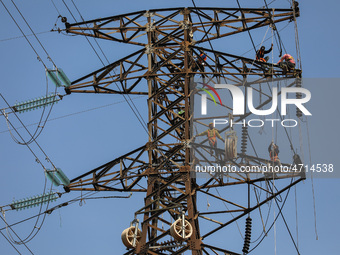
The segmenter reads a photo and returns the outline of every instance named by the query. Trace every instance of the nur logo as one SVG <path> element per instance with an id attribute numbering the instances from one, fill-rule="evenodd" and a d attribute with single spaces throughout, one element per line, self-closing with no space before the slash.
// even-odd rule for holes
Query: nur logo
<path id="1" fill-rule="evenodd" d="M 312 115 L 306 108 L 303 104 L 308 102 L 311 98 L 311 94 L 309 90 L 299 87 L 286 87 L 282 88 L 280 94 L 277 87 L 272 87 L 272 104 L 270 109 L 264 110 L 259 110 L 254 107 L 253 98 L 253 89 L 250 87 L 247 88 L 247 105 L 250 112 L 256 115 L 269 115 L 273 113 L 278 107 L 278 96 L 281 95 L 281 115 L 287 115 L 287 105 L 291 104 L 299 108 L 304 115 L 310 116 Z M 245 97 L 243 92 L 240 87 L 234 85 L 226 84 L 215 84 L 214 87 L 213 87 L 203 83 L 203 87 L 199 89 L 208 93 L 201 95 L 201 115 L 207 115 L 207 94 L 212 98 L 216 106 L 217 103 L 212 93 L 204 88 L 205 87 L 211 90 L 217 97 L 222 107 L 222 101 L 220 95 L 216 91 L 216 89 L 228 89 L 232 96 L 233 100 L 233 115 L 245 115 Z M 306 96 L 302 98 L 288 98 L 288 93 L 299 93 L 302 95 Z"/>
<path id="2" fill-rule="evenodd" d="M 211 92 L 204 88 L 205 87 L 206 87 L 212 91 L 217 97 L 219 101 L 221 106 L 223 105 L 219 94 L 217 92 L 212 86 L 200 82 L 198 83 L 203 84 L 203 87 L 201 88 L 197 88 L 199 89 L 206 92 L 207 93 L 207 94 L 204 94 L 201 95 L 202 110 L 201 113 L 202 115 L 206 115 L 207 113 L 207 95 L 208 94 L 212 99 L 215 105 L 217 105 L 215 98 Z"/>

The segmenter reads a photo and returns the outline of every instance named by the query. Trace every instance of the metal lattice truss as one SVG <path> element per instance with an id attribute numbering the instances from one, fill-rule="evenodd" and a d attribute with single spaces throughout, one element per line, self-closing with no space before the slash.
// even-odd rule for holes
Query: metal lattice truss
<path id="1" fill-rule="evenodd" d="M 189 33 L 195 33 L 196 41 L 190 42 L 197 44 L 237 34 L 246 31 L 268 26 L 272 24 L 286 21 L 290 21 L 294 19 L 294 9 L 286 9 L 224 8 L 191 8 L 186 8 L 152 9 L 154 10 L 141 11 L 120 15 L 72 24 L 66 23 L 66 32 L 125 43 L 148 47 L 149 43 L 146 36 L 149 31 L 158 34 L 153 43 L 153 47 L 160 47 L 183 44 L 185 31 L 189 29 Z M 299 15 L 297 8 L 295 16 Z"/>
<path id="2" fill-rule="evenodd" d="M 212 236 L 239 219 L 256 210 L 269 201 L 282 195 L 305 177 L 298 174 L 284 174 L 271 177 L 284 183 L 276 187 L 264 176 L 242 174 L 229 178 L 222 176 L 211 176 L 207 179 L 196 179 L 191 172 L 192 164 L 199 152 L 194 156 L 189 147 L 193 134 L 193 117 L 191 107 L 191 96 L 198 91 L 190 87 L 196 75 L 212 81 L 224 78 L 241 86 L 248 75 L 254 77 L 255 81 L 247 85 L 255 87 L 269 77 L 275 81 L 283 80 L 283 70 L 275 64 L 267 64 L 251 59 L 197 46 L 201 43 L 222 38 L 269 25 L 275 28 L 275 23 L 292 21 L 298 14 L 298 10 L 288 9 L 243 9 L 221 8 L 172 8 L 137 12 L 73 24 L 66 23 L 66 32 L 140 46 L 142 48 L 123 58 L 72 82 L 71 86 L 65 89 L 67 93 L 82 93 L 139 94 L 147 96 L 149 141 L 143 146 L 71 180 L 71 184 L 64 188 L 68 191 L 77 190 L 146 192 L 145 205 L 135 216 L 142 215 L 141 236 L 135 246 L 129 249 L 126 254 L 181 254 L 190 250 L 192 254 L 241 254 L 209 243 Z M 254 195 L 249 192 L 247 200 L 240 202 L 238 197 L 227 196 L 227 198 L 218 196 L 212 192 L 213 188 L 230 187 L 242 184 L 246 190 L 251 186 L 261 188 L 268 196 L 250 200 Z M 185 211 L 185 218 L 192 227 L 192 235 L 187 239 L 180 241 L 174 240 L 170 230 L 173 222 L 182 216 Z M 198 194 L 208 195 L 220 202 L 230 204 L 230 209 L 220 211 L 198 209 Z M 255 165 L 266 164 L 267 160 L 243 153 L 234 161 L 229 161 L 238 167 L 245 162 Z M 208 56 L 203 65 L 199 65 L 197 60 L 201 52 L 205 52 Z M 258 107 L 266 106 L 271 100 L 267 93 L 256 91 L 268 97 Z M 202 221 L 213 222 L 208 227 L 200 228 Z M 300 70 L 284 75 L 294 78 Z M 240 120 L 252 115 L 248 111 Z M 224 222 L 213 218 L 223 216 Z M 229 112 L 233 106 L 225 105 Z M 184 114 L 180 114 L 179 110 L 184 110 Z M 205 143 L 198 144 L 203 148 Z M 202 154 L 201 161 L 206 156 Z M 267 183 L 264 188 L 261 183 Z M 292 83 L 287 86 L 296 85 Z"/>
<path id="3" fill-rule="evenodd" d="M 137 86 L 142 79 L 154 78 L 163 83 L 170 82 L 180 73 L 195 73 L 194 59 L 199 55 L 199 49 L 209 53 L 209 58 L 205 63 L 207 67 L 204 73 L 214 76 L 220 76 L 222 72 L 226 75 L 257 75 L 264 72 L 263 63 L 252 59 L 221 52 L 201 48 L 197 46 L 201 43 L 268 26 L 273 26 L 277 23 L 290 21 L 294 19 L 294 9 L 245 9 L 221 8 L 176 8 L 174 9 L 167 9 L 143 11 L 83 22 L 75 24 L 66 24 L 66 31 L 70 33 L 143 46 L 143 48 L 117 61 L 74 81 L 68 92 L 112 93 L 147 94 L 148 88 Z M 157 64 L 150 69 L 146 60 L 148 53 L 157 58 Z M 186 51 L 190 51 L 188 69 L 184 69 L 184 56 Z M 274 75 L 282 75 L 282 70 L 274 65 Z M 185 31 L 189 32 L 187 41 L 183 38 Z M 148 41 L 148 34 L 155 34 L 153 38 Z M 192 37 L 199 38 L 195 41 Z M 202 25 L 199 18 L 203 21 Z M 187 18 L 183 19 L 185 14 Z"/>

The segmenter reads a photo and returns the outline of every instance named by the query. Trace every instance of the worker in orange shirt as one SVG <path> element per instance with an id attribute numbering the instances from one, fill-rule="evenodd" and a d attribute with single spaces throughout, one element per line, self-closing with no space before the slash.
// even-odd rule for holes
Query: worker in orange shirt
<path id="1" fill-rule="evenodd" d="M 281 164 L 281 163 L 278 157 L 279 151 L 279 149 L 278 145 L 277 145 L 272 141 L 273 142 L 269 145 L 268 150 L 271 161 L 275 167 L 276 165 L 280 166 Z"/>
<path id="2" fill-rule="evenodd" d="M 206 135 L 208 137 L 209 141 L 209 145 L 213 148 L 217 148 L 217 141 L 216 137 L 220 139 L 220 140 L 224 142 L 223 138 L 221 136 L 216 128 L 214 128 L 214 124 L 213 123 L 209 123 L 209 129 L 197 135 L 198 136 L 202 136 Z M 210 152 L 211 155 L 213 155 L 213 149 L 211 149 Z M 217 156 L 217 153 L 216 154 Z"/>
<path id="3" fill-rule="evenodd" d="M 207 55 L 203 52 L 202 51 L 198 57 L 197 57 L 196 61 L 196 65 L 197 65 L 194 71 L 198 71 L 198 70 L 202 72 L 204 72 L 204 68 L 205 62 L 207 59 Z"/>

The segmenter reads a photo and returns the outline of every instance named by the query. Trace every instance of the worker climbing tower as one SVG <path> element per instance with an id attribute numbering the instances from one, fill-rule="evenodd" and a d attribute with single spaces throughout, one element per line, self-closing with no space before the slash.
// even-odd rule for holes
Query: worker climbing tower
<path id="1" fill-rule="evenodd" d="M 194 126 L 203 122 L 194 118 L 194 96 L 204 92 L 196 78 L 203 78 L 203 84 L 223 82 L 228 81 L 241 88 L 254 87 L 257 93 L 267 94 L 256 88 L 259 84 L 269 82 L 278 82 L 288 77 L 293 80 L 287 87 L 295 86 L 295 79 L 300 78 L 301 70 L 297 69 L 286 72 L 276 64 L 265 64 L 260 61 L 200 46 L 205 43 L 221 40 L 264 27 L 271 27 L 274 31 L 276 24 L 294 21 L 299 15 L 298 5 L 294 3 L 292 7 L 284 9 L 256 8 L 183 8 L 158 9 L 135 12 L 71 24 L 63 17 L 68 33 L 133 45 L 137 50 L 120 59 L 113 62 L 74 81 L 65 89 L 68 94 L 78 93 L 144 95 L 148 105 L 147 140 L 145 144 L 115 159 L 70 180 L 70 184 L 63 186 L 67 192 L 85 190 L 94 191 L 145 192 L 144 206 L 131 215 L 131 222 L 126 222 L 127 228 L 121 232 L 122 242 L 127 248 L 126 254 L 238 254 L 249 252 L 252 220 L 249 215 L 270 201 L 282 196 L 289 188 L 304 179 L 304 175 L 293 173 L 271 176 L 271 181 L 264 175 L 238 174 L 237 178 L 226 178 L 222 175 L 199 178 L 193 172 L 194 166 L 203 162 L 216 163 L 218 162 L 239 168 L 243 166 L 258 165 L 266 165 L 269 161 L 252 154 L 247 150 L 248 136 L 248 127 L 244 126 L 240 132 L 241 152 L 236 150 L 237 140 L 236 133 L 228 126 L 220 131 L 229 131 L 225 149 L 216 149 L 223 158 L 209 158 L 199 151 L 205 146 L 193 139 L 196 133 Z M 226 245 L 221 247 L 216 244 L 221 232 L 240 220 L 246 223 L 246 231 L 243 248 L 241 242 L 238 250 L 232 250 Z M 231 208 L 224 210 L 205 210 L 198 199 L 202 194 L 216 199 L 219 203 L 228 204 Z M 239 201 L 238 196 L 225 198 L 211 191 L 222 186 L 226 194 L 234 185 L 246 191 L 246 199 Z M 228 101 L 225 106 L 225 116 L 240 122 L 253 114 L 249 111 L 240 116 L 232 116 L 232 104 Z M 261 188 L 267 195 L 260 198 L 251 188 Z M 269 97 L 256 108 L 268 105 L 273 101 Z M 247 76 L 252 77 L 255 81 L 247 83 Z M 274 186 L 274 180 L 278 182 L 282 180 L 283 184 Z M 202 59 L 202 53 L 207 54 Z"/>

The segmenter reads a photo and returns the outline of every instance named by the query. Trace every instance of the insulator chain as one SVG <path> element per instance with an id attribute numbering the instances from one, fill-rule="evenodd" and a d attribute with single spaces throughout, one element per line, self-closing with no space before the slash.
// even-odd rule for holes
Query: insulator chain
<path id="1" fill-rule="evenodd" d="M 246 220 L 245 235 L 244 241 L 244 245 L 242 251 L 244 254 L 248 254 L 250 245 L 251 237 L 252 220 L 249 216 Z"/>
<path id="2" fill-rule="evenodd" d="M 160 248 L 156 250 L 159 252 L 168 251 L 169 251 L 170 248 L 172 252 L 172 249 L 176 248 L 177 245 L 178 247 L 178 242 L 176 241 L 165 241 L 160 243 Z"/>
<path id="3" fill-rule="evenodd" d="M 301 88 L 302 86 L 302 82 L 300 77 L 296 78 L 296 86 L 297 88 Z M 302 117 L 302 112 L 297 106 L 296 111 L 296 115 L 298 118 Z M 300 93 L 296 93 L 296 99 L 300 99 L 302 98 L 302 94 Z"/>
<path id="4" fill-rule="evenodd" d="M 242 154 L 245 154 L 247 150 L 248 134 L 248 127 L 249 126 L 245 125 L 243 126 L 242 127 L 242 131 L 241 146 L 241 150 Z"/>

